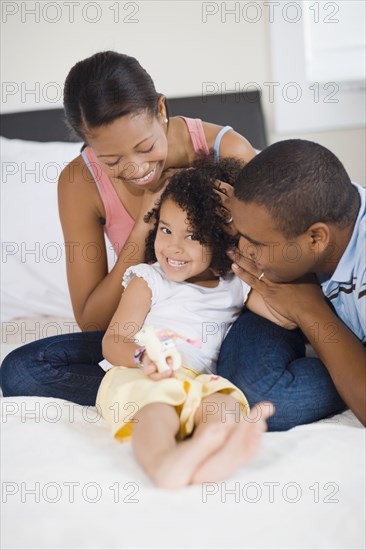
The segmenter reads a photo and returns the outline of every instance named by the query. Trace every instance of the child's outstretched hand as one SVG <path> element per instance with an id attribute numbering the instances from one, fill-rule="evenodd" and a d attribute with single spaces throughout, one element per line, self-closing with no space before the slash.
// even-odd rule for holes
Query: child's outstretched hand
<path id="1" fill-rule="evenodd" d="M 172 368 L 163 372 L 159 372 L 156 364 L 151 360 L 146 351 L 145 351 L 142 356 L 140 360 L 143 367 L 143 370 L 146 376 L 147 376 L 153 380 L 157 381 L 162 379 L 169 378 L 174 376 L 174 371 Z M 168 365 L 173 365 L 170 359 L 167 360 Z"/>

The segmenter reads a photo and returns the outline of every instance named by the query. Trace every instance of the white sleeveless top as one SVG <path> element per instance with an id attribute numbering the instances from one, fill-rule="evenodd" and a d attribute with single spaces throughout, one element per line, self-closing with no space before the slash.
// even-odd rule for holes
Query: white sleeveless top
<path id="1" fill-rule="evenodd" d="M 221 344 L 227 332 L 240 313 L 250 291 L 250 287 L 233 274 L 220 278 L 217 288 L 208 288 L 186 282 L 176 282 L 166 279 L 164 272 L 158 262 L 152 265 L 142 264 L 130 267 L 124 274 L 122 285 L 126 288 L 132 279 L 136 276 L 143 278 L 151 289 L 152 295 L 151 308 L 145 320 L 144 325 L 152 325 L 158 330 L 167 330 L 175 332 L 190 340 L 198 342 L 199 347 L 186 342 L 178 337 L 175 342 L 182 355 L 183 363 L 201 373 L 214 373 Z"/>

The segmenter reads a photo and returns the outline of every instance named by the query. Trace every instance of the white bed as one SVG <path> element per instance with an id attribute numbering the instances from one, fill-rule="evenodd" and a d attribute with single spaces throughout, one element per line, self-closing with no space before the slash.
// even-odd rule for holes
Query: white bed
<path id="1" fill-rule="evenodd" d="M 132 456 L 130 444 L 122 445 L 113 440 L 106 425 L 93 407 L 82 407 L 62 400 L 33 397 L 2 398 L 1 461 L 2 485 L 2 549 L 7 549 L 194 549 L 365 549 L 365 431 L 350 411 L 329 419 L 281 433 L 265 433 L 260 454 L 249 464 L 223 483 L 191 487 L 174 492 L 156 489 L 136 464 Z M 74 326 L 67 292 L 63 254 L 56 256 L 63 246 L 56 205 L 56 178 L 31 182 L 28 176 L 22 182 L 22 163 L 38 162 L 41 176 L 48 162 L 60 167 L 78 153 L 76 144 L 44 144 L 3 140 L 1 144 L 7 179 L 2 181 L 2 231 L 3 249 L 2 272 L 3 296 L 2 357 L 19 345 L 37 338 L 73 330 Z"/>

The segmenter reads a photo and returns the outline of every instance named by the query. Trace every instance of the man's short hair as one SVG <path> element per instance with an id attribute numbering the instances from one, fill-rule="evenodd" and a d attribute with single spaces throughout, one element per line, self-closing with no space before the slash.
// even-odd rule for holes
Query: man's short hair
<path id="1" fill-rule="evenodd" d="M 341 162 L 331 151 L 314 142 L 298 139 L 291 139 L 278 142 L 263 150 L 243 168 L 235 185 L 235 198 L 245 202 L 252 202 L 265 207 L 272 217 L 278 229 L 287 238 L 295 237 L 303 233 L 314 223 L 319 222 L 336 224 L 341 228 L 349 227 L 355 222 L 360 204 L 359 195 Z"/>

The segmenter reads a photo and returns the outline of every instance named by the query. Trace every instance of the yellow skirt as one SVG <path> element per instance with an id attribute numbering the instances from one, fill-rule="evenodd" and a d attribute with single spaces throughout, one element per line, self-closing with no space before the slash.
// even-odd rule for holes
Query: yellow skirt
<path id="1" fill-rule="evenodd" d="M 203 398 L 217 392 L 229 394 L 238 400 L 242 415 L 248 413 L 249 407 L 247 400 L 244 395 L 239 389 L 226 379 L 212 374 L 200 374 L 187 367 L 183 367 L 176 371 L 174 377 L 155 381 L 146 376 L 143 371 L 137 368 L 121 367 L 113 367 L 105 375 L 99 388 L 96 400 L 96 405 L 103 417 L 109 424 L 115 437 L 121 440 L 126 440 L 131 437 L 134 423 L 134 417 L 141 408 L 149 404 L 159 402 L 171 405 L 175 408 L 180 419 L 180 430 L 178 437 L 183 439 L 193 432 L 194 426 L 194 416 Z"/>

